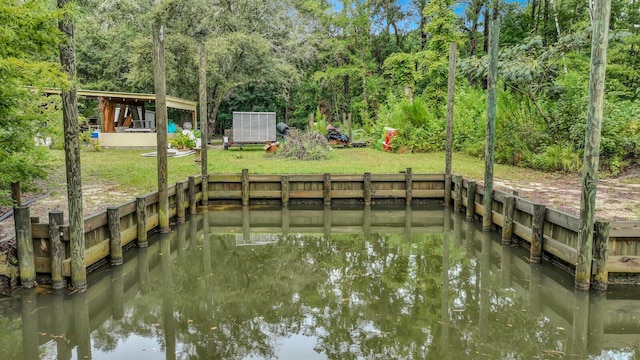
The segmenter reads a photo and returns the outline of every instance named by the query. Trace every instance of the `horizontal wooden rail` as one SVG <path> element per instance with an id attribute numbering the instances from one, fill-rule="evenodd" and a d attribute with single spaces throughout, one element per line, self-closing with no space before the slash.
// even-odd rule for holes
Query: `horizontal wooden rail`
<path id="1" fill-rule="evenodd" d="M 185 209 L 194 214 L 202 197 L 202 189 L 206 187 L 209 204 L 224 203 L 250 204 L 268 202 L 287 206 L 298 201 L 329 205 L 341 201 L 357 201 L 368 206 L 378 203 L 397 202 L 414 203 L 421 200 L 443 199 L 446 191 L 450 192 L 457 208 L 467 208 L 467 220 L 484 215 L 484 187 L 458 175 L 452 177 L 451 188 L 445 189 L 445 174 L 415 174 L 408 168 L 406 172 L 391 174 L 249 174 L 247 169 L 241 174 L 210 174 L 204 183 L 201 176 L 189 177 L 168 188 L 170 209 L 170 216 L 183 216 Z M 493 224 L 499 228 L 510 227 L 507 237 L 501 240 L 506 244 L 514 237 L 530 244 L 535 237 L 535 246 L 541 246 L 543 253 L 574 267 L 577 261 L 577 235 L 580 225 L 578 217 L 550 208 L 545 208 L 543 225 L 539 221 L 534 234 L 534 209 L 542 206 L 527 199 L 494 189 L 491 217 Z M 280 232 L 345 232 L 349 231 L 402 233 L 408 231 L 417 233 L 442 231 L 441 216 L 421 209 L 419 217 L 414 211 L 410 220 L 403 211 L 380 214 L 372 212 L 367 224 L 356 221 L 352 224 L 345 223 L 343 218 L 330 220 L 326 223 L 300 224 L 295 222 L 304 214 L 291 209 L 289 219 L 279 227 L 257 227 L 261 230 Z M 609 236 L 595 249 L 607 249 L 609 254 L 600 255 L 607 273 L 640 274 L 640 222 L 628 221 L 614 221 L 609 223 Z M 138 246 L 146 246 L 146 233 L 153 231 L 158 227 L 158 192 L 151 192 L 113 208 L 111 218 L 116 209 L 119 220 L 111 226 L 118 226 L 119 231 L 112 230 L 122 247 L 138 239 Z M 86 266 L 94 265 L 110 256 L 110 234 L 106 209 L 85 217 Z M 36 249 L 34 264 L 37 272 L 50 273 L 52 268 L 52 256 L 40 249 L 40 241 L 50 248 L 50 231 L 49 224 L 32 221 L 30 233 Z M 63 224 L 58 227 L 62 234 L 60 239 L 68 250 L 69 224 Z M 63 276 L 70 276 L 70 259 L 61 260 Z M 234 231 L 245 232 L 246 224 L 225 224 Z M 513 214 L 505 215 L 507 198 L 511 203 Z M 321 210 L 313 215 L 322 220 L 325 213 Z M 12 269 L 0 269 L 9 274 Z M 178 197 L 183 203 L 179 210 Z M 435 216 L 429 220 L 423 216 Z"/>

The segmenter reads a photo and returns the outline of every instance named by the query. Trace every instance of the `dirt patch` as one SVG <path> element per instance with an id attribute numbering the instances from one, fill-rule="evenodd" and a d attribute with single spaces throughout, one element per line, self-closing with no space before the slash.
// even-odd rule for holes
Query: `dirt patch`
<path id="1" fill-rule="evenodd" d="M 577 175 L 559 175 L 555 174 L 539 181 L 524 181 L 516 182 L 503 179 L 497 180 L 493 188 L 505 191 L 517 191 L 519 196 L 572 215 L 579 215 L 581 196 L 581 177 Z M 629 170 L 620 176 L 599 180 L 596 196 L 596 218 L 613 221 L 640 220 L 640 167 L 636 167 Z"/>

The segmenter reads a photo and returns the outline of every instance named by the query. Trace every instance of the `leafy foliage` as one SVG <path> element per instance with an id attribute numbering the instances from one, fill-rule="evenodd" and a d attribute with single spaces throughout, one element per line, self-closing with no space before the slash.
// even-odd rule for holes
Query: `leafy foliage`
<path id="1" fill-rule="evenodd" d="M 27 87 L 64 86 L 64 79 L 57 64 L 53 61 L 59 40 L 56 20 L 61 13 L 54 9 L 48 1 L 42 0 L 19 1 L 15 0 L 7 0 L 0 3 L 0 85 L 0 151 L 0 204 L 5 204 L 9 202 L 8 190 L 11 183 L 21 182 L 24 187 L 29 186 L 32 180 L 46 177 L 47 164 L 45 152 L 35 146 L 35 138 L 48 136 L 47 121 L 54 121 L 52 103 L 40 95 L 36 90 L 32 91 Z"/>

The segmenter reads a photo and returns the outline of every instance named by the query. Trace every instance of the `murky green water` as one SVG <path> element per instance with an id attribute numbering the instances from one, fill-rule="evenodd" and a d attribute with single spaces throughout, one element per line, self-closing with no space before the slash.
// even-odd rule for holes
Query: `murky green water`
<path id="1" fill-rule="evenodd" d="M 635 289 L 612 288 L 607 294 L 573 292 L 573 277 L 546 264 L 533 266 L 526 261 L 527 250 L 500 244 L 499 233 L 483 233 L 476 223 L 466 223 L 462 217 L 438 206 L 408 209 L 338 210 L 273 209 L 263 208 L 214 210 L 192 217 L 188 224 L 173 226 L 173 233 L 154 237 L 147 249 L 134 249 L 126 253 L 124 266 L 91 273 L 89 290 L 81 294 L 17 291 L 11 299 L 0 300 L 0 359 L 426 359 L 521 359 L 576 358 L 631 359 L 638 356 L 640 341 L 640 292 Z"/>

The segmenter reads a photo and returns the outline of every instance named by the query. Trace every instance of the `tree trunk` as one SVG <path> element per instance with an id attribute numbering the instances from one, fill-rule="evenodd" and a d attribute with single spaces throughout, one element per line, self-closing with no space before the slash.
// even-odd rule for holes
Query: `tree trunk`
<path id="1" fill-rule="evenodd" d="M 78 114 L 75 78 L 76 74 L 76 66 L 74 36 L 74 24 L 72 19 L 67 16 L 59 22 L 59 28 L 65 38 L 60 46 L 60 58 L 61 64 L 70 81 L 71 88 L 62 90 L 62 100 L 65 156 L 69 217 L 70 242 L 71 258 L 71 270 L 72 286 L 83 291 L 87 286 L 87 280 L 85 264 L 85 246 L 81 174 L 80 148 Z M 58 0 L 57 4 L 59 9 L 64 8 L 71 0 Z"/>

